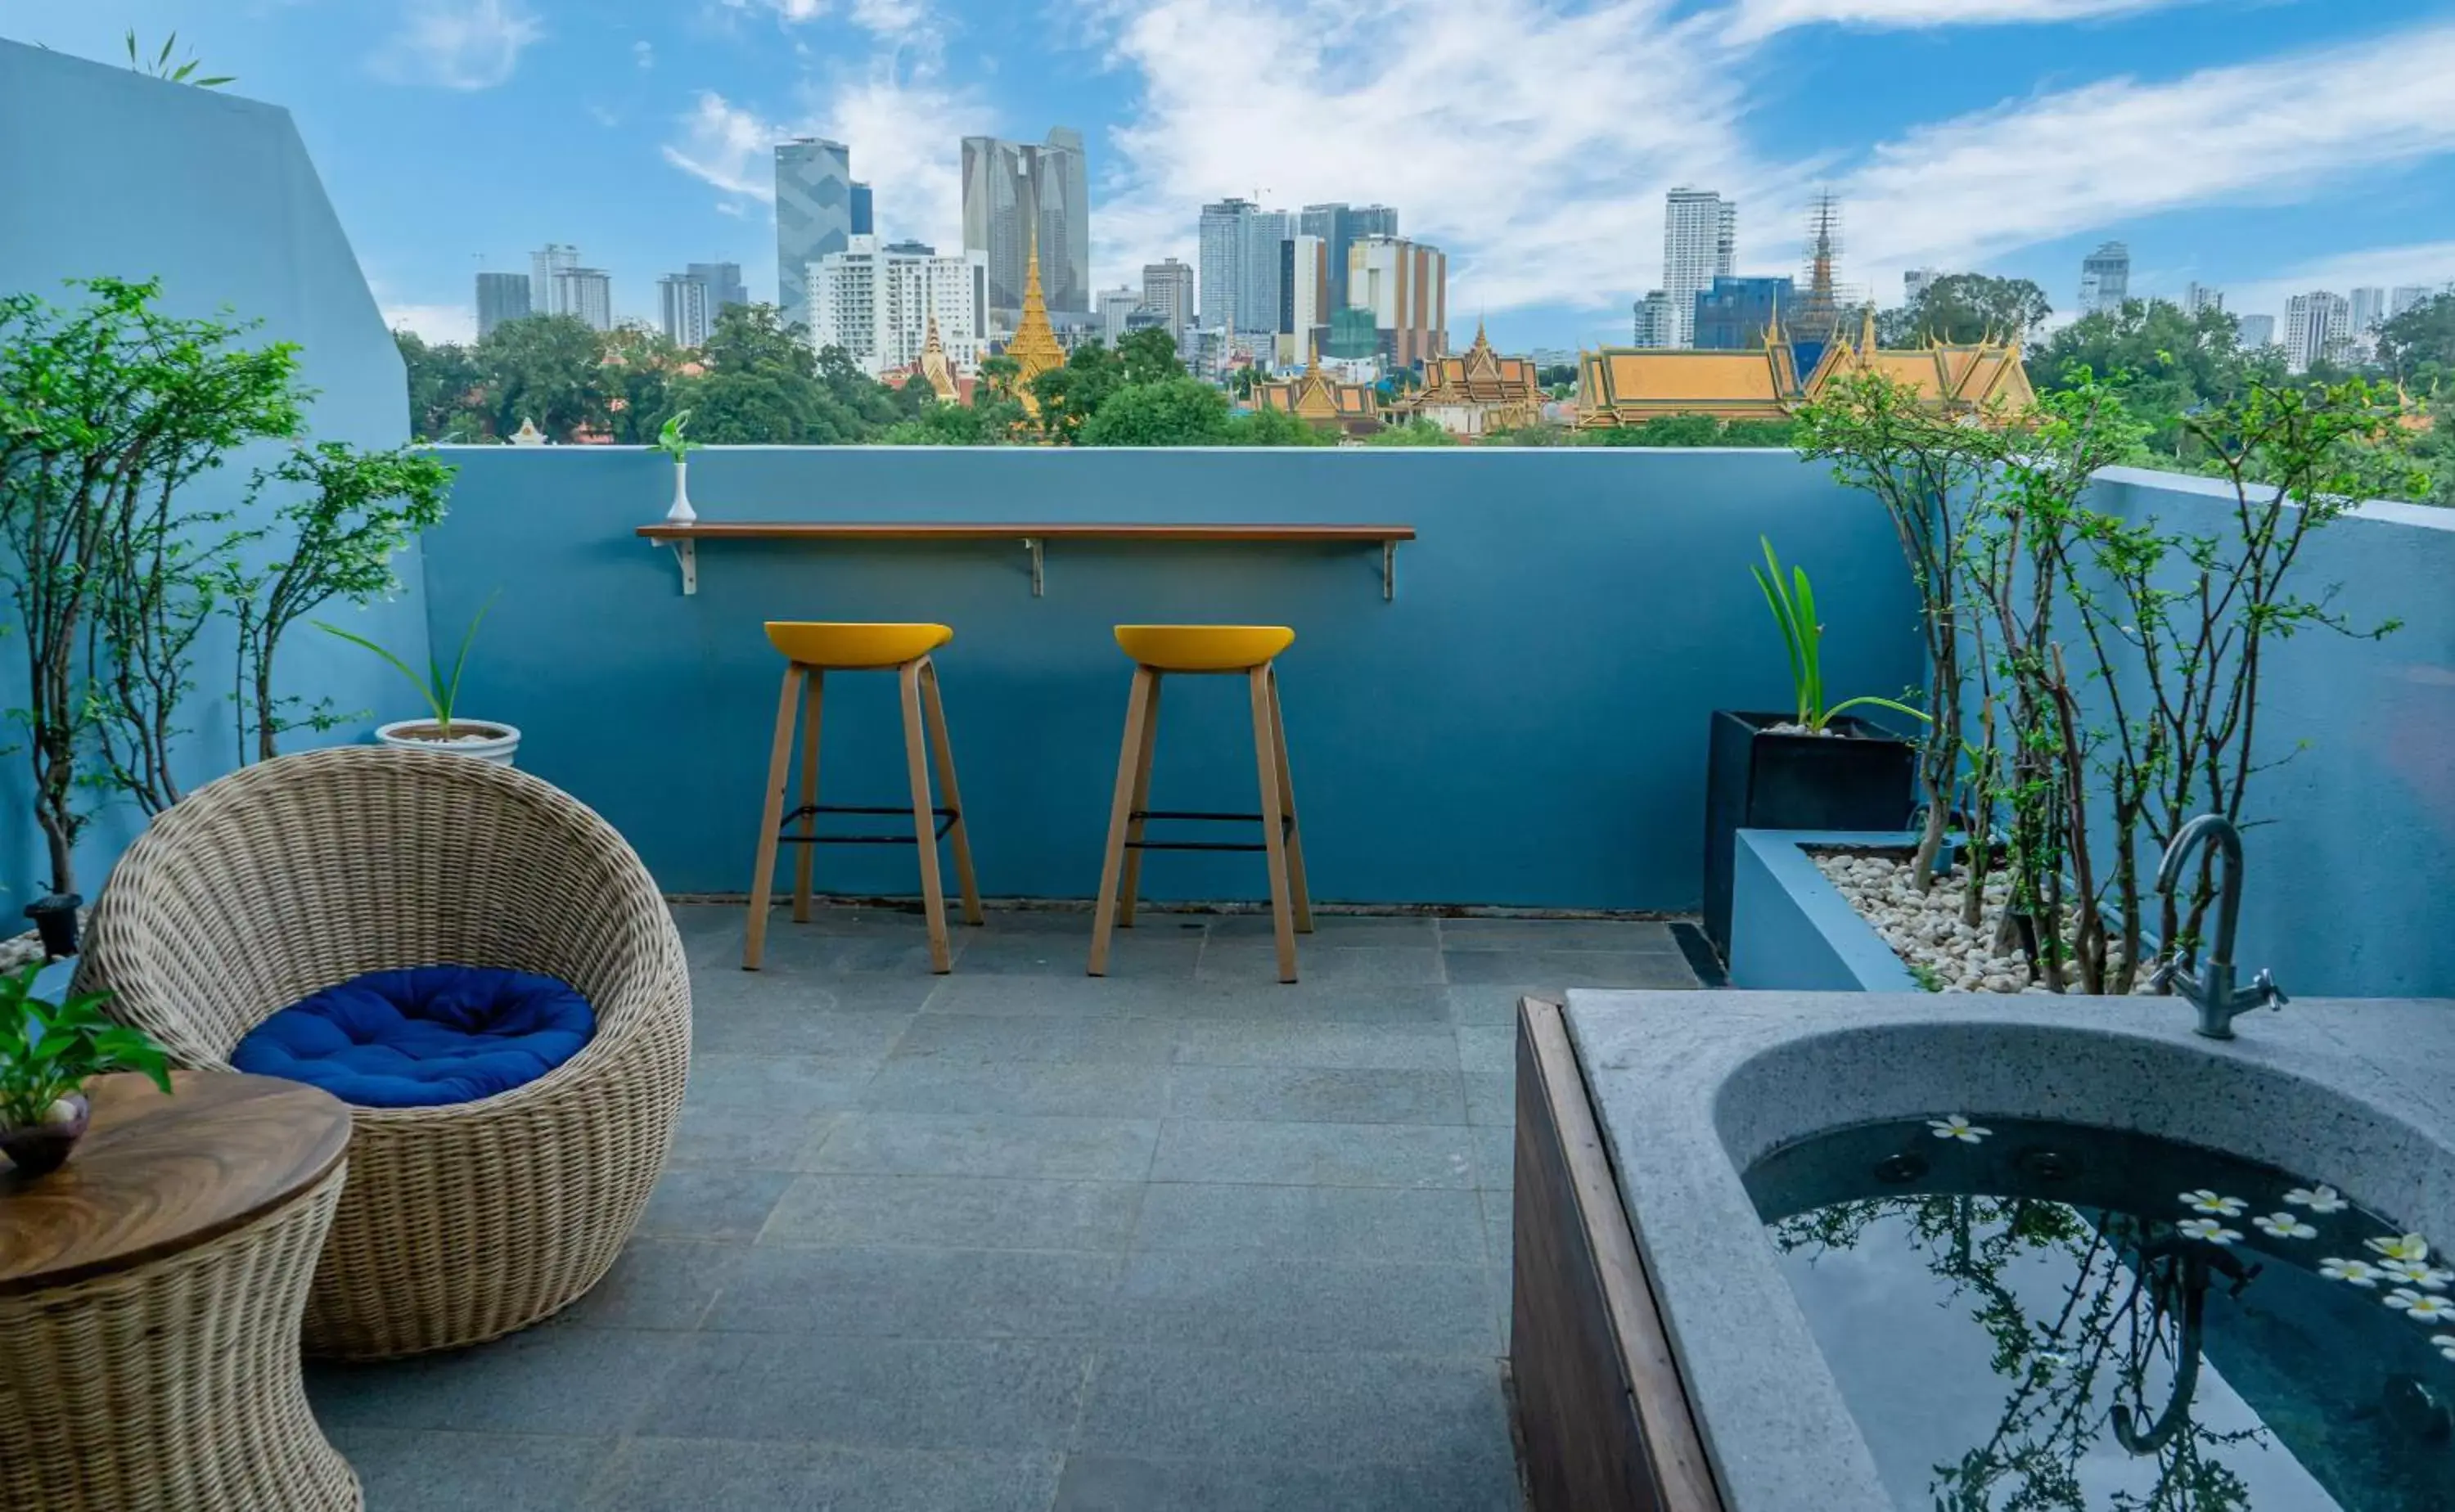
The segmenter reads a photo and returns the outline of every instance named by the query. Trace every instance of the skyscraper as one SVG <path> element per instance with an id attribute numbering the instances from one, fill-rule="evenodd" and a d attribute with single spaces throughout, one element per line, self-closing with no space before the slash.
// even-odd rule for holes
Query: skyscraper
<path id="1" fill-rule="evenodd" d="M 609 274 L 603 270 L 575 267 L 558 270 L 553 273 L 549 313 L 574 316 L 594 330 L 603 332 L 613 330 Z"/>
<path id="2" fill-rule="evenodd" d="M 2126 300 L 2130 262 L 2127 245 L 2120 242 L 2106 242 L 2083 259 L 2077 310 L 2082 314 L 2099 312 L 2119 312 Z"/>
<path id="3" fill-rule="evenodd" d="M 1143 268 L 1141 305 L 1159 315 L 1181 346 L 1186 332 L 1194 323 L 1196 309 L 1195 270 L 1171 256 L 1161 263 L 1147 264 Z"/>
<path id="4" fill-rule="evenodd" d="M 667 338 L 680 346 L 694 349 L 704 344 L 711 329 L 715 309 L 709 285 L 704 279 L 686 272 L 663 276 L 659 281 L 660 326 Z"/>
<path id="5" fill-rule="evenodd" d="M 1089 313 L 1092 290 L 1089 258 L 1089 210 L 1087 165 L 1082 135 L 1071 128 L 1053 128 L 1043 144 L 1019 143 L 986 136 L 964 137 L 961 160 L 964 247 L 985 252 L 991 311 L 999 322 L 1011 330 L 1021 315 L 1026 267 L 1036 229 L 1045 308 L 1054 312 Z"/>
<path id="6" fill-rule="evenodd" d="M 2340 360 L 2350 333 L 2351 304 L 2345 297 L 2323 290 L 2288 298 L 2283 339 L 2289 373 L 2303 373 L 2318 362 Z"/>
<path id="7" fill-rule="evenodd" d="M 569 312 L 556 310 L 554 303 L 555 274 L 578 267 L 578 253 L 576 246 L 550 243 L 532 254 L 530 303 L 533 313 Z"/>
<path id="8" fill-rule="evenodd" d="M 1142 307 L 1140 292 L 1128 285 L 1102 291 L 1094 297 L 1099 334 L 1111 349 L 1115 348 L 1127 332 L 1129 317 Z"/>
<path id="9" fill-rule="evenodd" d="M 1915 305 L 1935 281 L 1943 276 L 1939 270 L 1930 267 L 1907 269 L 1903 273 L 1903 305 Z"/>
<path id="10" fill-rule="evenodd" d="M 1692 347 L 1700 350 L 1746 351 L 1762 349 L 1768 330 L 1788 312 L 1796 297 L 1795 283 L 1789 276 L 1719 276 L 1694 298 Z"/>
<path id="11" fill-rule="evenodd" d="M 2432 292 L 2427 286 L 2396 286 L 2391 290 L 2386 316 L 2391 319 L 2423 303 L 2432 297 Z"/>
<path id="12" fill-rule="evenodd" d="M 1256 209 L 1245 223 L 1248 242 L 1244 265 L 1246 286 L 1237 302 L 1239 319 L 1238 330 L 1257 333 L 1274 333 L 1278 328 L 1283 294 L 1281 279 L 1283 245 L 1291 233 L 1292 217 L 1286 211 L 1265 211 Z"/>
<path id="13" fill-rule="evenodd" d="M 849 184 L 849 197 L 850 233 L 856 235 L 874 235 L 874 206 L 872 186 L 867 182 L 854 181 Z"/>
<path id="14" fill-rule="evenodd" d="M 1735 233 L 1735 204 L 1714 192 L 1682 187 L 1671 191 L 1666 198 L 1662 288 L 1671 305 L 1674 347 L 1687 347 L 1693 343 L 1694 298 L 1717 277 L 1734 272 Z"/>
<path id="15" fill-rule="evenodd" d="M 739 264 L 731 262 L 687 264 L 687 275 L 700 280 L 708 287 L 708 318 L 711 328 L 723 308 L 734 305 L 747 305 L 749 300 Z"/>
<path id="16" fill-rule="evenodd" d="M 528 316 L 532 312 L 532 281 L 528 274 L 480 272 L 476 276 L 477 330 L 481 340 L 504 322 Z"/>
<path id="17" fill-rule="evenodd" d="M 2370 332 L 2387 317 L 2388 292 L 2383 287 L 2366 286 L 2353 288 L 2349 297 L 2350 332 L 2357 336 Z"/>
<path id="18" fill-rule="evenodd" d="M 1276 330 L 1276 357 L 1282 364 L 1304 362 L 1327 340 L 1330 314 L 1328 243 L 1320 236 L 1297 232 L 1280 243 L 1280 300 Z"/>
<path id="19" fill-rule="evenodd" d="M 1248 223 L 1255 208 L 1248 200 L 1231 198 L 1202 207 L 1198 249 L 1199 277 L 1199 319 L 1202 327 L 1233 331 L 1244 328 L 1238 307 L 1247 291 L 1246 262 L 1248 249 Z"/>
<path id="20" fill-rule="evenodd" d="M 818 138 L 798 138 L 775 147 L 775 177 L 780 310 L 785 322 L 809 325 L 808 269 L 822 256 L 846 250 L 852 231 L 852 190 L 848 149 L 843 144 Z"/>
<path id="21" fill-rule="evenodd" d="M 974 372 L 984 348 L 987 295 L 985 254 L 974 249 L 959 256 L 882 249 L 874 234 L 851 238 L 847 250 L 822 257 L 810 270 L 811 341 L 816 347 L 839 346 L 871 376 L 919 364 L 933 321 L 943 351 L 958 371 Z"/>
<path id="22" fill-rule="evenodd" d="M 2196 315 L 2207 310 L 2222 311 L 2224 307 L 2224 295 L 2222 290 L 2192 281 L 2186 284 L 2181 306 L 2186 313 Z"/>
<path id="23" fill-rule="evenodd" d="M 1446 353 L 1446 255 L 1437 248 L 1397 237 L 1373 235 L 1359 240 L 1349 249 L 1349 308 L 1369 309 L 1373 315 L 1382 355 L 1393 367 L 1410 367 Z"/>
<path id="24" fill-rule="evenodd" d="M 1322 240 L 1329 273 L 1328 309 L 1347 308 L 1349 250 L 1356 239 L 1369 235 L 1397 236 L 1398 232 L 1398 212 L 1390 207 L 1376 205 L 1354 207 L 1339 202 L 1305 206 L 1298 216 L 1297 232 Z"/>
<path id="25" fill-rule="evenodd" d="M 1665 349 L 1674 346 L 1677 328 L 1671 317 L 1669 295 L 1662 290 L 1654 290 L 1633 303 L 1632 344 L 1639 348 Z"/>
<path id="26" fill-rule="evenodd" d="M 2244 350 L 2256 350 L 2275 344 L 2276 321 L 2274 316 L 2269 314 L 2244 314 L 2238 318 L 2238 345 Z"/>

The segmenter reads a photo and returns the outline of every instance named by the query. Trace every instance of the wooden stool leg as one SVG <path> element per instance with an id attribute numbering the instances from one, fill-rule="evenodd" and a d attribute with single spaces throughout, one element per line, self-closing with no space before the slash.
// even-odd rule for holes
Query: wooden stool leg
<path id="1" fill-rule="evenodd" d="M 1296 929 L 1303 933 L 1314 932 L 1301 838 L 1301 811 L 1293 796 L 1289 758 L 1278 686 L 1273 666 L 1268 673 L 1269 700 L 1275 760 L 1282 799 L 1288 816 L 1287 830 L 1288 870 Z"/>
<path id="2" fill-rule="evenodd" d="M 791 663 L 784 674 L 773 738 L 747 922 L 743 969 L 760 970 L 771 900 L 773 873 L 780 838 L 784 794 L 790 774 L 792 737 L 806 672 L 799 663 Z"/>
<path id="3" fill-rule="evenodd" d="M 951 970 L 951 954 L 947 932 L 922 710 L 919 662 L 907 662 L 898 669 L 920 872 L 933 973 L 945 974 Z"/>
<path id="4" fill-rule="evenodd" d="M 950 843 L 966 922 L 977 927 L 984 922 L 967 836 L 967 824 L 960 796 L 953 755 L 934 661 L 923 656 L 921 665 L 921 686 L 940 787 L 953 815 L 947 837 Z"/>
<path id="5" fill-rule="evenodd" d="M 1093 976 L 1105 976 L 1126 855 L 1136 776 L 1158 676 L 1150 668 L 1138 665 L 1133 677 L 1113 798 L 1087 972 Z"/>
<path id="6" fill-rule="evenodd" d="M 1278 761 L 1273 749 L 1273 721 L 1268 665 L 1253 668 L 1248 675 L 1259 789 L 1280 980 L 1288 984 L 1297 980 L 1295 945 Z"/>
<path id="7" fill-rule="evenodd" d="M 823 670 L 813 670 L 807 679 L 802 714 L 801 769 L 799 808 L 809 811 L 817 802 L 823 679 Z M 800 835 L 804 837 L 796 857 L 793 918 L 798 924 L 809 921 L 818 828 L 818 815 L 805 811 L 800 822 Z"/>
<path id="8" fill-rule="evenodd" d="M 1164 676 L 1154 671 L 1142 721 L 1142 732 L 1131 801 L 1131 816 L 1147 809 Z M 1117 923 L 1119 927 L 1133 927 L 1143 853 L 1134 847 L 1145 837 L 1146 820 L 1129 816 L 1127 839 L 1128 844 L 1125 852 Z"/>

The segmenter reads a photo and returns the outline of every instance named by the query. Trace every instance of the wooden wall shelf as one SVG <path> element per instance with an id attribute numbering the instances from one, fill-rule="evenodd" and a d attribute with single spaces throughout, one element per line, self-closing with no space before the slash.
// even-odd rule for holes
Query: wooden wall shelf
<path id="1" fill-rule="evenodd" d="M 1182 543 L 1221 542 L 1379 545 L 1382 550 L 1385 600 L 1393 599 L 1395 553 L 1399 542 L 1415 539 L 1415 529 L 1406 525 L 1257 524 L 877 522 L 692 522 L 638 526 L 637 535 L 675 551 L 686 596 L 697 592 L 696 547 L 700 541 L 949 541 L 1013 540 L 1028 552 L 1032 595 L 1044 595 L 1044 545 L 1050 540 L 1140 541 Z"/>

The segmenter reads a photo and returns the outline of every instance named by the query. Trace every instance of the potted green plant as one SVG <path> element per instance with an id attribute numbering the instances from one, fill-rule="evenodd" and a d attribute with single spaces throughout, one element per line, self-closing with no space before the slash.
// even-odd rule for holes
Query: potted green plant
<path id="1" fill-rule="evenodd" d="M 688 440 L 685 433 L 692 411 L 685 409 L 666 417 L 653 449 L 669 456 L 674 463 L 675 478 L 673 501 L 664 518 L 667 523 L 691 523 L 698 517 L 687 494 L 687 460 L 689 454 L 699 448 L 699 444 Z"/>
<path id="2" fill-rule="evenodd" d="M 430 717 L 395 721 L 379 726 L 375 734 L 381 743 L 407 748 L 448 751 L 506 766 L 513 765 L 521 736 L 518 728 L 497 721 L 475 720 L 457 716 L 456 711 L 471 645 L 495 599 L 491 597 L 474 615 L 465 633 L 448 676 L 436 659 L 422 675 L 396 654 L 363 636 L 317 620 L 317 628 L 376 655 L 409 679 L 430 710 Z"/>
<path id="3" fill-rule="evenodd" d="M 1728 959 L 1735 837 L 1740 829 L 1900 831 L 1915 808 L 1916 747 L 1846 712 L 1860 707 L 1882 708 L 1924 725 L 1930 716 L 1897 700 L 1868 695 L 1827 705 L 1820 656 L 1821 635 L 1812 585 L 1803 568 L 1784 570 L 1769 542 L 1760 537 L 1766 564 L 1751 568 L 1784 640 L 1794 692 L 1789 712 L 1714 711 L 1711 723 L 1707 803 L 1705 925 L 1712 942 Z"/>
<path id="4" fill-rule="evenodd" d="M 134 1072 L 147 1076 L 167 1094 L 172 1091 L 164 1050 L 142 1031 L 112 1022 L 99 1012 L 107 994 L 73 995 L 56 1003 L 33 995 L 41 965 L 33 964 L 0 978 L 0 1148 L 21 1179 L 38 1178 L 59 1168 L 89 1126 L 91 1107 L 82 1089 L 91 1078 L 113 1072 Z"/>

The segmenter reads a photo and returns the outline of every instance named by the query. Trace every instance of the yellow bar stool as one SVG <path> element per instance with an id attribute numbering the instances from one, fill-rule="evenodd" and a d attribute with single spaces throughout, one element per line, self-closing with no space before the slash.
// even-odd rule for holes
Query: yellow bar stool
<path id="1" fill-rule="evenodd" d="M 1132 926 L 1142 854 L 1147 850 L 1257 851 L 1267 855 L 1280 980 L 1297 980 L 1294 933 L 1313 929 L 1273 658 L 1294 641 L 1294 631 L 1282 626 L 1115 626 L 1116 641 L 1135 664 L 1113 801 L 1088 969 L 1092 976 L 1105 976 L 1113 928 Z M 1148 800 L 1163 677 L 1168 674 L 1241 675 L 1249 684 L 1260 801 L 1258 814 L 1150 810 Z M 1264 835 L 1260 843 L 1146 839 L 1146 820 L 1259 821 Z"/>
<path id="2" fill-rule="evenodd" d="M 766 635 L 787 660 L 777 715 L 746 935 L 744 970 L 760 969 L 771 901 L 773 874 L 780 843 L 797 844 L 793 917 L 799 923 L 809 919 L 815 847 L 821 843 L 916 845 L 933 972 L 946 974 L 952 964 L 937 846 L 942 837 L 950 843 L 966 922 L 978 926 L 983 918 L 937 675 L 929 653 L 952 639 L 950 628 L 934 624 L 767 622 Z M 911 796 L 908 807 L 821 804 L 817 799 L 823 676 L 829 672 L 893 671 L 900 680 L 906 762 Z M 821 835 L 816 827 L 821 814 L 896 815 L 910 813 L 912 836 Z M 804 709 L 799 803 L 789 814 L 783 810 L 797 720 Z M 932 746 L 942 802 L 933 802 L 928 769 Z"/>

